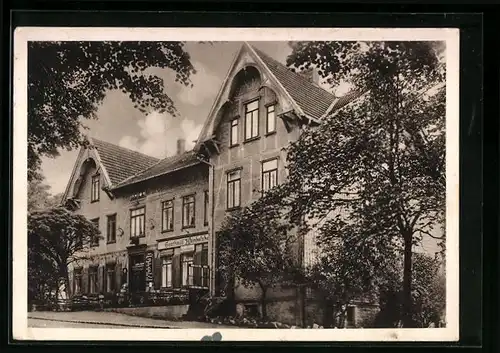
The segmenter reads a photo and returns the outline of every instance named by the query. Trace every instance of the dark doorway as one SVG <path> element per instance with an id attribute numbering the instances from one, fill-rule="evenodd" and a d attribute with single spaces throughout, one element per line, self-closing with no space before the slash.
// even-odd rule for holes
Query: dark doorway
<path id="1" fill-rule="evenodd" d="M 144 254 L 140 254 L 136 255 L 130 255 L 130 280 L 129 289 L 131 293 L 140 292 L 144 292 L 146 287 L 145 274 L 145 258 Z"/>

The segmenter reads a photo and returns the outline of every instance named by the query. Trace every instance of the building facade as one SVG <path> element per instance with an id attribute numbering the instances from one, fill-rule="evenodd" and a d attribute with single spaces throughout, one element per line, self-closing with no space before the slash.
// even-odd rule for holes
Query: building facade
<path id="1" fill-rule="evenodd" d="M 286 157 L 283 148 L 299 137 L 304 125 L 318 125 L 322 118 L 354 100 L 357 94 L 339 98 L 320 88 L 313 72 L 295 73 L 264 53 L 245 43 L 235 57 L 192 151 L 184 151 L 184 143 L 179 139 L 177 155 L 160 160 L 92 138 L 89 146 L 81 149 L 63 199 L 73 210 L 98 224 L 104 238 L 89 249 L 87 259 L 75 263 L 70 269 L 71 293 L 113 293 L 126 283 L 131 292 L 184 290 L 193 287 L 216 296 L 217 253 L 216 244 L 217 230 L 229 212 L 249 204 L 267 190 L 286 179 Z M 304 311 L 300 307 L 300 295 L 297 288 L 279 287 L 269 293 L 268 315 L 274 319 L 295 324 L 303 322 Z M 235 289 L 236 300 L 244 307 L 257 306 L 260 294 L 257 288 L 252 289 L 237 285 Z M 304 255 L 308 256 L 314 243 L 305 242 Z"/>

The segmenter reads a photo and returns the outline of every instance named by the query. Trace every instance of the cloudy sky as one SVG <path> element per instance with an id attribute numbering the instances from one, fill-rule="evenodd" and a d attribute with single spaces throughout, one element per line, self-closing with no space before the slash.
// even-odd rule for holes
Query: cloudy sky
<path id="1" fill-rule="evenodd" d="M 194 88 L 185 87 L 173 81 L 173 72 L 168 69 L 155 69 L 154 73 L 163 77 L 167 92 L 174 102 L 181 116 L 177 118 L 168 115 L 155 112 L 145 115 L 135 109 L 126 95 L 119 91 L 110 91 L 100 106 L 98 112 L 98 120 L 86 120 L 85 125 L 89 127 L 90 136 L 142 152 L 160 158 L 175 154 L 176 140 L 181 137 L 186 138 L 186 147 L 191 148 L 207 116 L 231 63 L 241 46 L 243 42 L 221 42 L 210 45 L 191 42 L 185 47 L 191 56 L 191 60 L 197 71 L 192 78 Z M 41 167 L 53 194 L 63 192 L 68 181 L 77 156 L 78 151 L 69 151 L 62 150 L 60 157 L 54 159 L 50 158 L 45 158 Z M 252 42 L 252 44 L 276 59 L 284 63 L 287 56 L 291 50 L 286 42 Z"/>

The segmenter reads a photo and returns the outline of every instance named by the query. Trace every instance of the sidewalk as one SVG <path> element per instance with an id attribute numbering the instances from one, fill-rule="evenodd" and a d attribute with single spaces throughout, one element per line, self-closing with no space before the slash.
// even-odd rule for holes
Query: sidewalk
<path id="1" fill-rule="evenodd" d="M 172 321 L 133 316 L 119 313 L 107 312 L 82 311 L 80 312 L 28 312 L 28 318 L 45 320 L 63 322 L 68 322 L 88 324 L 100 324 L 121 327 L 152 328 L 163 328 L 178 329 L 197 328 L 201 329 L 206 328 L 234 328 L 234 326 L 228 326 L 209 323 L 185 321 Z"/>

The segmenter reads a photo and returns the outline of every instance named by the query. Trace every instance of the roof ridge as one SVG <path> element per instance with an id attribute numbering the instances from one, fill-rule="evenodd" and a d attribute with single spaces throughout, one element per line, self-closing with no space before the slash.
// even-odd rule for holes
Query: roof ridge
<path id="1" fill-rule="evenodd" d="M 297 72 L 292 70 L 284 64 L 280 62 L 263 51 L 250 44 L 249 44 L 257 53 L 258 55 L 263 56 L 264 56 L 269 60 L 281 66 L 298 77 L 312 85 L 335 97 L 337 96 L 333 94 L 333 93 L 325 89 L 318 84 L 308 79 L 303 75 Z"/>
<path id="2" fill-rule="evenodd" d="M 111 143 L 111 142 L 100 139 L 94 138 L 93 136 L 92 140 L 94 141 L 98 141 L 98 142 L 110 145 L 119 149 L 125 150 L 125 151 L 141 155 L 155 160 L 159 161 L 162 160 L 158 158 L 132 149 L 130 148 L 124 147 L 117 144 Z"/>

